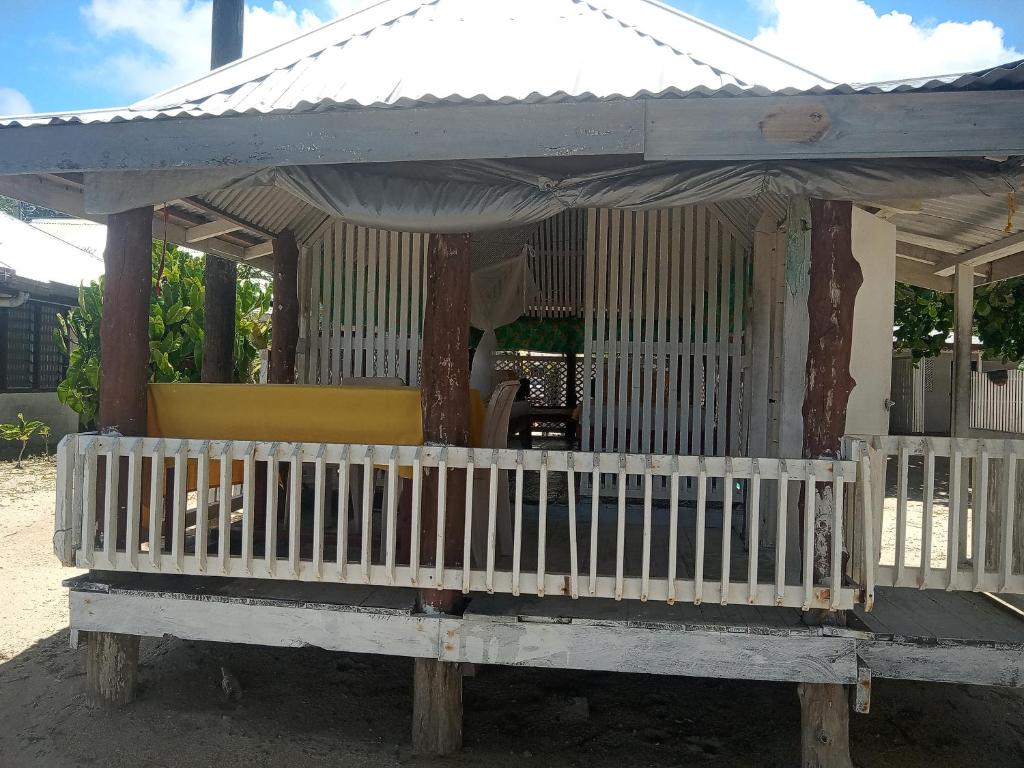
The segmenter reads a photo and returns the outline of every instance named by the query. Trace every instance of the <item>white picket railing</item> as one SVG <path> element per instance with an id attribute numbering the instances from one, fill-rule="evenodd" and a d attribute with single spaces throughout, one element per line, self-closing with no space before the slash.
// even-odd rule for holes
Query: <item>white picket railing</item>
<path id="1" fill-rule="evenodd" d="M 529 450 L 227 441 L 70 435 L 59 444 L 55 550 L 65 564 L 105 570 L 354 583 L 500 593 L 779 606 L 849 609 L 860 594 L 854 585 L 829 588 L 842 581 L 844 500 L 871 496 L 864 485 L 867 461 L 672 456 Z M 810 556 L 787 569 L 787 519 L 793 515 L 775 515 L 774 550 L 761 553 L 758 528 L 761 499 L 779 509 L 793 509 L 792 498 L 804 499 L 803 536 L 813 536 L 815 488 L 831 484 L 835 501 L 830 578 L 815 580 Z M 420 546 L 425 490 L 437 487 L 437 531 L 445 531 L 446 485 L 458 476 L 467 478 L 462 565 L 446 564 L 443 532 L 432 546 Z M 508 509 L 511 548 L 504 552 L 498 542 L 504 511 L 497 499 L 506 477 L 514 491 Z M 646 491 L 641 502 L 628 501 L 623 491 L 628 477 L 636 475 Z M 672 492 L 667 504 L 652 502 L 651 485 L 666 477 Z M 618 497 L 600 498 L 600 474 L 618 477 Z M 695 505 L 681 503 L 679 488 L 687 479 L 698 488 Z M 706 490 L 714 479 L 724 488 L 724 503 L 710 504 Z M 270 490 L 257 501 L 257 477 L 263 474 Z M 526 477 L 539 488 L 534 500 L 523 491 Z M 744 509 L 733 509 L 733 490 L 743 491 Z M 590 492 L 581 492 L 581 476 L 588 476 Z M 231 473 L 241 463 L 241 484 Z M 283 477 L 286 486 L 279 502 L 278 484 Z M 747 545 L 733 532 L 743 528 Z"/>
<path id="2" fill-rule="evenodd" d="M 1024 594 L 1024 501 L 1020 500 L 1024 485 L 1024 440 L 905 436 L 867 437 L 867 455 L 871 468 L 874 547 L 876 568 L 874 578 L 879 585 Z"/>

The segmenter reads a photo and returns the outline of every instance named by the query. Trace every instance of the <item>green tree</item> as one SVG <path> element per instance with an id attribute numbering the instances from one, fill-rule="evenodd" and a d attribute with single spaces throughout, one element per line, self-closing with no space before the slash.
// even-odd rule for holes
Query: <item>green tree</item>
<path id="1" fill-rule="evenodd" d="M 988 357 L 1010 362 L 1024 361 L 1024 278 L 1016 278 L 976 288 L 974 294 L 973 332 L 980 340 L 983 353 Z M 915 363 L 924 358 L 938 355 L 953 329 L 954 316 L 952 294 L 896 283 L 894 335 L 898 349 L 911 352 Z"/>
<path id="2" fill-rule="evenodd" d="M 203 260 L 169 244 L 164 254 L 163 243 L 156 241 L 152 250 L 153 270 L 149 323 L 149 381 L 154 382 L 200 382 L 202 363 L 204 287 L 203 282 Z M 58 398 L 78 413 L 85 426 L 94 426 L 98 412 L 99 395 L 100 327 L 102 308 L 102 279 L 80 288 L 78 305 L 60 318 L 56 337 L 69 360 L 67 375 L 58 388 Z M 267 347 L 271 301 L 269 285 L 250 267 L 241 265 L 236 295 L 234 381 L 253 382 L 259 371 L 259 351 Z"/>

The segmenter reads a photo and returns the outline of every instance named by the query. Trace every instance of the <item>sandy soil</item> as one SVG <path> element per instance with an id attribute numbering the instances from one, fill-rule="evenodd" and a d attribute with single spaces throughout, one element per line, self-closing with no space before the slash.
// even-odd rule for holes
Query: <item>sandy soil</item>
<path id="1" fill-rule="evenodd" d="M 113 712 L 93 707 L 84 695 L 84 653 L 68 649 L 66 597 L 59 581 L 75 572 L 61 568 L 51 552 L 53 463 L 35 459 L 21 471 L 0 462 L 0 767 L 99 766 L 257 768 L 261 766 L 575 766 L 792 766 L 798 764 L 798 702 L 792 685 L 490 667 L 464 682 L 466 750 L 445 761 L 416 758 L 409 751 L 412 665 L 408 659 L 347 655 L 312 649 L 276 649 L 186 642 L 170 638 L 143 640 L 140 699 L 127 711 Z M 1024 696 L 1021 692 L 971 687 L 875 681 L 872 715 L 851 717 L 854 762 L 862 767 L 1024 766 Z M 223 664 L 229 665 L 245 691 L 239 703 L 225 703 L 217 686 Z"/>

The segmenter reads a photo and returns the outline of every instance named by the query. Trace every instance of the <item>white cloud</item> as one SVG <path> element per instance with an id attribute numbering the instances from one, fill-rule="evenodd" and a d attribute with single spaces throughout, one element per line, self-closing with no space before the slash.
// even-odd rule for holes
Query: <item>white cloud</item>
<path id="1" fill-rule="evenodd" d="M 346 16 L 371 4 L 377 0 L 328 0 L 328 5 L 332 11 L 334 18 Z"/>
<path id="2" fill-rule="evenodd" d="M 32 106 L 28 99 L 19 91 L 12 88 L 0 87 L 0 115 L 6 116 L 27 114 L 33 112 Z"/>
<path id="3" fill-rule="evenodd" d="M 99 39 L 120 50 L 105 57 L 84 72 L 84 76 L 132 99 L 148 95 L 195 78 L 209 69 L 210 49 L 211 1 L 207 0 L 91 0 L 82 11 L 88 26 Z M 309 10 L 296 10 L 281 0 L 275 0 L 270 9 L 246 6 L 244 54 L 250 55 L 278 44 L 320 25 L 321 20 Z"/>
<path id="4" fill-rule="evenodd" d="M 771 24 L 760 28 L 755 44 L 823 76 L 839 82 L 861 82 L 966 72 L 1021 58 L 1024 54 L 1006 46 L 1002 29 L 989 21 L 927 23 L 915 21 L 912 16 L 894 10 L 880 15 L 863 0 L 753 0 L 757 7 L 767 13 Z"/>

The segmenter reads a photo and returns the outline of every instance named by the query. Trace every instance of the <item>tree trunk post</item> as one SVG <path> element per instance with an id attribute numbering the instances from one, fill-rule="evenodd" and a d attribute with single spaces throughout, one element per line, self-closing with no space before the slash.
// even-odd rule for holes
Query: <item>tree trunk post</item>
<path id="1" fill-rule="evenodd" d="M 299 332 L 299 305 L 297 284 L 298 262 L 298 250 L 294 234 L 286 229 L 273 240 L 273 303 L 271 352 L 268 382 L 276 384 L 294 384 L 296 354 Z"/>
<path id="2" fill-rule="evenodd" d="M 103 312 L 100 331 L 100 385 L 98 425 L 100 432 L 113 432 L 128 436 L 144 436 L 146 432 L 148 367 L 149 363 L 149 316 L 152 274 L 152 242 L 153 208 L 145 207 L 108 216 L 104 266 Z M 136 696 L 138 660 L 138 638 L 126 635 L 90 632 L 87 641 L 87 689 L 94 700 L 119 706 L 130 703 Z M 119 519 L 127 520 L 126 493 L 119 493 Z M 122 471 L 119 476 L 127 479 L 127 471 Z"/>
<path id="3" fill-rule="evenodd" d="M 470 436 L 469 391 L 469 314 L 470 236 L 466 234 L 432 235 L 429 242 L 424 319 L 421 392 L 424 443 L 436 445 L 468 446 Z M 415 659 L 412 744 L 415 753 L 444 755 L 459 750 L 462 744 L 462 681 L 460 665 L 433 659 Z M 447 481 L 443 555 L 445 567 L 461 568 L 464 530 L 465 472 L 449 471 Z M 436 564 L 437 506 L 437 472 L 424 478 L 420 547 L 422 562 Z M 419 599 L 424 611 L 448 613 L 458 611 L 461 596 L 458 592 L 439 590 L 421 590 Z"/>
<path id="4" fill-rule="evenodd" d="M 235 262 L 207 253 L 204 266 L 204 323 L 203 356 L 200 379 L 205 383 L 230 383 L 233 378 L 233 358 L 235 327 L 237 268 Z"/>
<path id="5" fill-rule="evenodd" d="M 839 459 L 846 425 L 848 402 L 855 383 L 850 372 L 853 343 L 854 309 L 858 292 L 863 282 L 863 272 L 852 251 L 852 203 L 845 201 L 811 200 L 810 275 L 808 298 L 808 342 L 806 364 L 806 384 L 803 408 L 803 457 Z M 801 746 L 803 768 L 850 768 L 849 743 L 849 702 L 846 687 L 839 684 L 804 684 L 798 686 L 801 709 Z M 821 483 L 814 490 L 814 516 L 811 539 L 801 541 L 802 548 L 812 547 L 814 583 L 828 584 L 831 589 L 841 589 L 841 583 L 832 583 L 832 542 L 835 502 L 832 483 Z M 820 622 L 827 618 L 823 613 L 811 611 L 807 619 Z M 842 615 L 832 619 L 841 623 Z"/>

